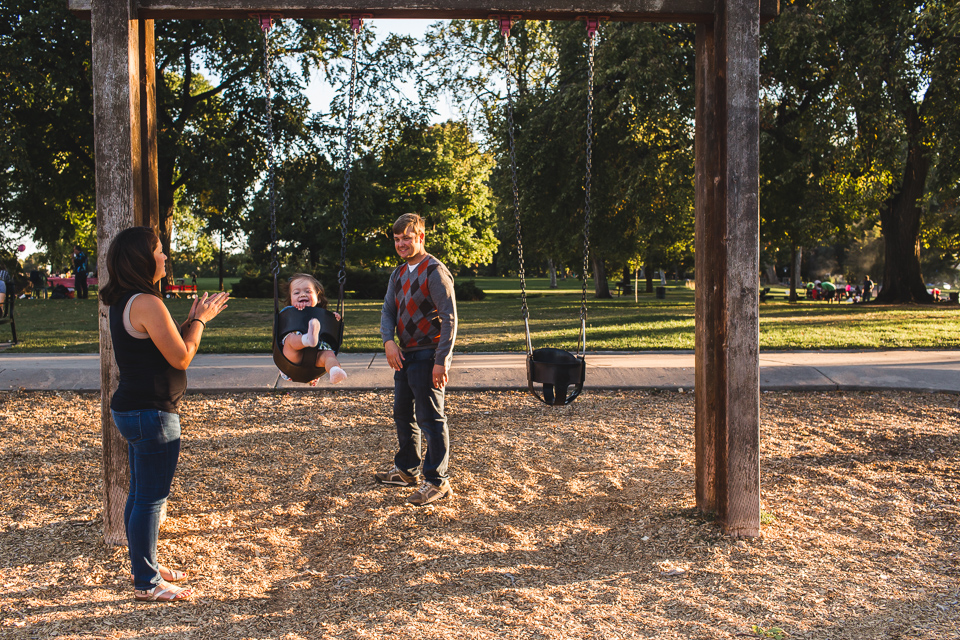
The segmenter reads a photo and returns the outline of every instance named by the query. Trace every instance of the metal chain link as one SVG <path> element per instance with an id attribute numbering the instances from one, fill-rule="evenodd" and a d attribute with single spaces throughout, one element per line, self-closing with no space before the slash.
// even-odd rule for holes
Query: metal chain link
<path id="1" fill-rule="evenodd" d="M 262 71 L 264 87 L 266 137 L 268 176 L 268 183 L 272 254 L 271 271 L 276 278 L 279 273 L 279 260 L 276 215 L 275 162 L 274 153 L 274 137 L 272 111 L 272 91 L 270 79 L 271 60 L 270 56 L 269 35 L 270 24 L 263 25 L 264 41 L 264 58 Z"/>
<path id="2" fill-rule="evenodd" d="M 588 80 L 587 103 L 586 136 L 586 166 L 584 187 L 585 191 L 585 198 L 584 247 L 581 308 L 580 316 L 581 328 L 578 340 L 578 351 L 581 355 L 585 352 L 586 326 L 587 309 L 586 305 L 587 287 L 587 278 L 589 263 L 589 238 L 591 211 L 592 140 L 593 134 L 592 122 L 593 114 L 594 62 L 596 32 L 591 29 L 588 33 L 589 50 L 588 59 Z"/>
<path id="3" fill-rule="evenodd" d="M 341 222 L 341 244 L 340 263 L 338 275 L 339 292 L 337 308 L 342 317 L 344 313 L 344 307 L 346 272 L 346 257 L 350 188 L 350 178 L 352 163 L 353 137 L 353 124 L 355 104 L 355 91 L 357 71 L 359 34 L 362 27 L 362 19 L 352 16 L 351 20 L 354 36 L 352 51 L 351 74 L 348 92 L 348 109 L 344 145 L 344 185 L 343 206 Z"/>
<path id="4" fill-rule="evenodd" d="M 360 29 L 362 25 L 362 20 L 354 23 L 354 33 L 347 119 L 344 146 L 344 184 L 343 207 L 341 225 L 341 244 L 340 267 L 338 277 L 338 282 L 340 286 L 340 312 L 342 313 L 344 287 L 346 279 L 346 257 L 351 168 L 352 162 L 353 136 L 353 124 L 355 104 L 355 91 L 358 61 L 357 55 Z"/>
<path id="5" fill-rule="evenodd" d="M 506 76 L 507 98 L 507 123 L 511 169 L 513 201 L 515 214 L 515 224 L 521 291 L 521 312 L 524 322 L 528 323 L 529 313 L 525 288 L 525 269 L 522 244 L 518 182 L 515 143 L 514 120 L 514 110 L 512 90 L 512 70 L 514 66 L 513 52 L 509 37 L 509 29 L 502 29 L 508 65 Z M 530 344 L 528 328 L 528 352 L 532 350 Z"/>

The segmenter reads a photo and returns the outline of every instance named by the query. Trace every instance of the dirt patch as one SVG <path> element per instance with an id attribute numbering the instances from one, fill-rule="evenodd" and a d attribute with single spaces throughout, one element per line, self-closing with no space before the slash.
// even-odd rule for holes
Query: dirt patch
<path id="1" fill-rule="evenodd" d="M 193 573 L 194 601 L 172 605 L 133 602 L 124 547 L 106 547 L 101 538 L 99 396 L 64 393 L 0 394 L 0 636 L 7 638 L 523 638 L 734 638 L 755 626 L 781 628 L 793 638 L 840 639 L 894 638 L 929 639 L 956 638 L 960 604 L 960 396 L 919 394 L 765 393 L 762 398 L 763 537 L 747 540 L 728 539 L 693 507 L 693 396 L 674 392 L 589 393 L 565 409 L 545 408 L 521 393 L 454 393 L 449 395 L 455 498 L 419 510 L 402 503 L 409 490 L 383 488 L 371 482 L 371 471 L 389 466 L 394 448 L 389 393 L 316 393 L 191 395 L 182 403 L 183 453 L 160 542 L 160 560 Z"/>

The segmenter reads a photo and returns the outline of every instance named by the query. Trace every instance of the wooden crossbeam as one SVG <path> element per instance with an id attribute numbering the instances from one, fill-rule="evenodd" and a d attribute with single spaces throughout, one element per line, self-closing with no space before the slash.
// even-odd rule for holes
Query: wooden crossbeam
<path id="1" fill-rule="evenodd" d="M 142 19 L 182 19 L 245 18 L 255 12 L 276 12 L 287 18 L 335 19 L 351 13 L 369 14 L 375 19 L 487 19 L 492 14 L 510 14 L 533 20 L 574 20 L 583 15 L 604 16 L 615 21 L 662 22 L 711 22 L 715 17 L 716 0 L 370 0 L 368 4 L 347 0 L 134 0 L 137 16 Z M 759 0 L 761 21 L 773 20 L 779 12 L 779 0 Z M 68 9 L 80 17 L 89 17 L 92 0 L 68 0 Z"/>

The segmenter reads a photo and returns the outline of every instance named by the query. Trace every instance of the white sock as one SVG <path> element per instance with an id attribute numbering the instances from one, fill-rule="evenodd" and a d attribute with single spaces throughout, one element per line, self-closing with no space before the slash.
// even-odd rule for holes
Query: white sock
<path id="1" fill-rule="evenodd" d="M 302 336 L 302 344 L 306 347 L 313 347 L 317 346 L 319 339 L 320 324 L 318 320 L 314 318 L 309 321 L 307 333 Z"/>
<path id="2" fill-rule="evenodd" d="M 329 371 L 329 375 L 331 383 L 336 384 L 340 383 L 347 378 L 347 374 L 341 367 L 337 366 L 333 366 Z"/>

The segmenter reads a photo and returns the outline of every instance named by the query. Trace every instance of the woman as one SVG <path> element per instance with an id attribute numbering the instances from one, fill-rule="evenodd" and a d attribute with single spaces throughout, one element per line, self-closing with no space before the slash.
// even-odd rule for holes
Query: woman
<path id="1" fill-rule="evenodd" d="M 119 385 L 111 400 L 111 414 L 119 431 L 127 441 L 130 464 L 130 488 L 124 515 L 136 600 L 175 601 L 189 598 L 191 590 L 170 584 L 186 578 L 186 574 L 163 566 L 157 561 L 157 543 L 161 511 L 169 493 L 180 450 L 180 427 L 177 405 L 186 390 L 186 370 L 196 353 L 206 324 L 226 308 L 227 293 L 195 299 L 186 321 L 178 326 L 163 303 L 156 285 L 165 275 L 165 257 L 158 237 L 147 226 L 124 229 L 116 236 L 107 254 L 108 283 L 100 289 L 99 297 L 110 309 L 110 332 L 119 374 Z"/>

